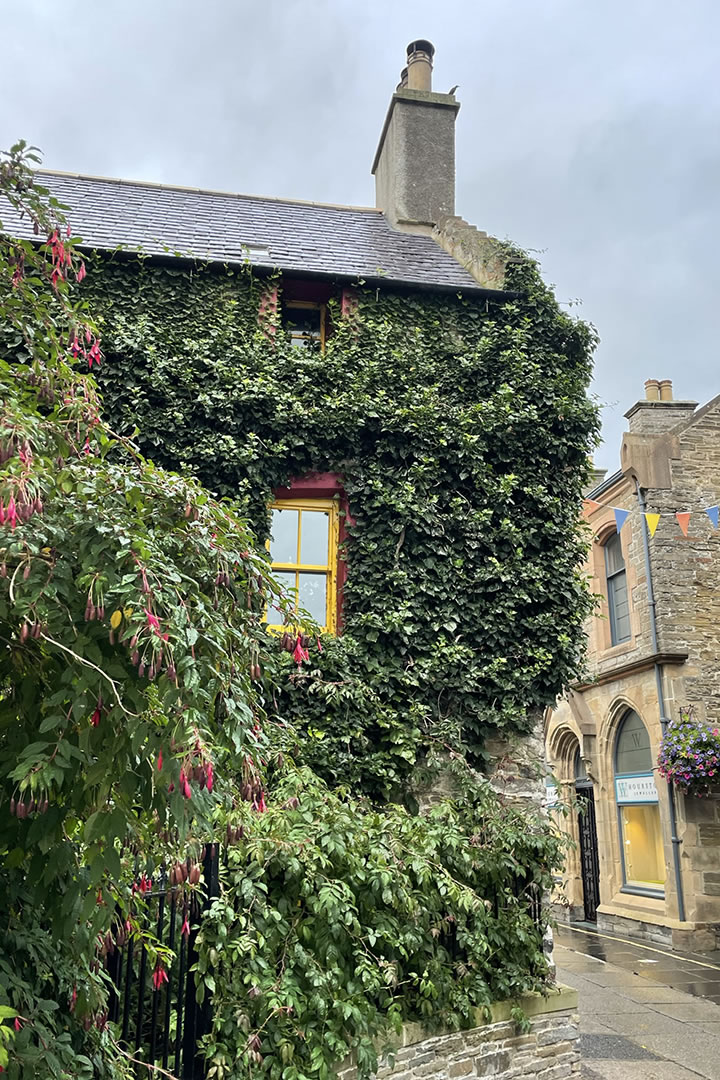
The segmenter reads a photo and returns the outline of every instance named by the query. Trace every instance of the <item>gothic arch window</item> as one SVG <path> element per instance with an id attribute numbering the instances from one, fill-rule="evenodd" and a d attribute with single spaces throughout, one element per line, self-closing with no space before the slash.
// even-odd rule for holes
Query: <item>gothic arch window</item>
<path id="1" fill-rule="evenodd" d="M 615 743 L 615 783 L 623 874 L 623 891 L 660 896 L 664 895 L 665 873 L 664 852 L 657 791 L 654 778 L 654 763 L 649 734 L 640 716 L 633 709 L 625 714 L 618 728 Z"/>

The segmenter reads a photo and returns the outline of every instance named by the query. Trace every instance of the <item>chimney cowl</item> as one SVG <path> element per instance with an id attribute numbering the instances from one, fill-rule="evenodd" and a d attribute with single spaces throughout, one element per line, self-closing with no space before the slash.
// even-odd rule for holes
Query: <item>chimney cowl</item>
<path id="1" fill-rule="evenodd" d="M 659 381 L 656 379 L 648 379 L 645 383 L 645 400 L 660 400 Z"/>
<path id="2" fill-rule="evenodd" d="M 665 379 L 658 382 L 660 400 L 665 401 L 673 401 L 673 387 L 672 380 Z"/>
<path id="3" fill-rule="evenodd" d="M 432 91 L 432 75 L 434 47 L 428 40 L 420 39 L 409 44 L 407 48 L 407 88 L 416 90 L 427 91 Z"/>

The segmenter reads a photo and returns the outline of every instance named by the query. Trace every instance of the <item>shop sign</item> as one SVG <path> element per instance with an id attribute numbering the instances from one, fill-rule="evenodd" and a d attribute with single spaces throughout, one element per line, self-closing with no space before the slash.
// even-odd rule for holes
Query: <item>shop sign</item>
<path id="1" fill-rule="evenodd" d="M 545 806 L 548 808 L 556 806 L 559 802 L 558 789 L 556 783 L 546 782 L 545 793 Z"/>
<path id="2" fill-rule="evenodd" d="M 658 795 L 654 775 L 644 775 L 620 777 L 615 778 L 617 804 L 637 803 L 658 803 Z"/>

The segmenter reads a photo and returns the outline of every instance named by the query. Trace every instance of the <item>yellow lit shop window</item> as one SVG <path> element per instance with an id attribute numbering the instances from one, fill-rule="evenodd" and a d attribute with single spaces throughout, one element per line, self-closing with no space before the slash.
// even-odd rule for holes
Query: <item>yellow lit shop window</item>
<path id="1" fill-rule="evenodd" d="M 659 807 L 655 804 L 620 806 L 621 833 L 625 870 L 626 885 L 659 890 L 664 889 L 665 879 L 664 854 L 660 823 Z"/>
<path id="2" fill-rule="evenodd" d="M 272 507 L 271 539 L 269 545 L 274 573 L 295 601 L 295 605 L 307 611 L 323 629 L 333 633 L 336 629 L 337 584 L 338 509 L 336 500 L 311 499 L 277 500 Z M 280 627 L 283 620 L 278 612 L 270 608 L 267 615 L 268 625 Z"/>

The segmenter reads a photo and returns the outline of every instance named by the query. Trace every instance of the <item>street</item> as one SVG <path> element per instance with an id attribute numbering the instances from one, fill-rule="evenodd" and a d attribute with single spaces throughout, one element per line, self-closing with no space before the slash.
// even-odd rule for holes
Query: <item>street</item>
<path id="1" fill-rule="evenodd" d="M 583 1080 L 720 1080 L 720 964 L 715 957 L 689 956 L 676 953 L 662 947 L 560 926 L 555 932 L 558 981 L 578 989 Z"/>

